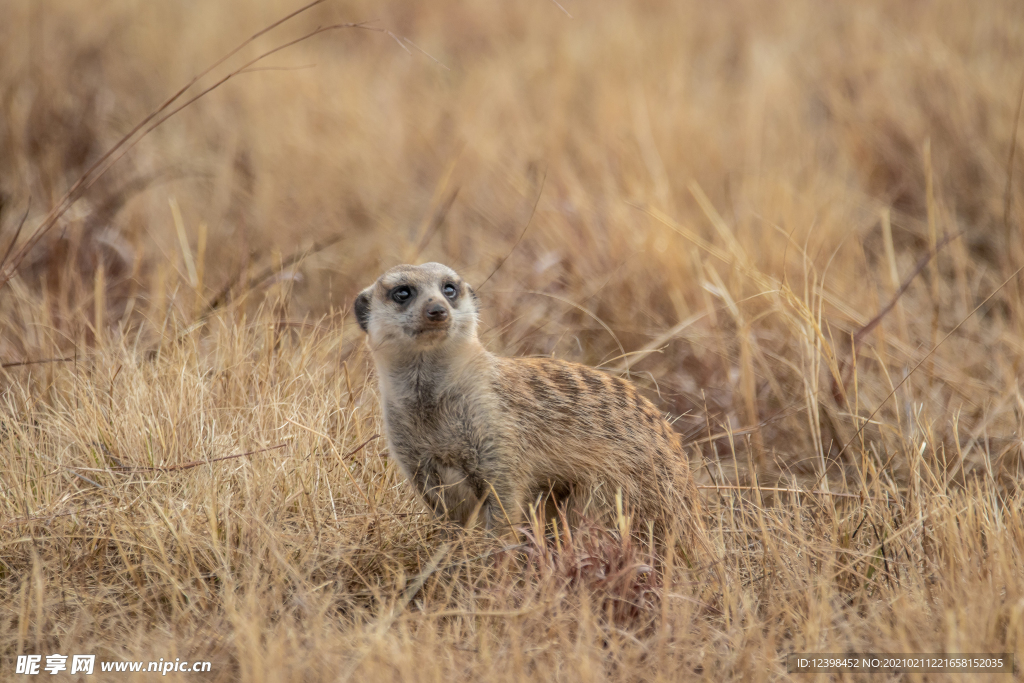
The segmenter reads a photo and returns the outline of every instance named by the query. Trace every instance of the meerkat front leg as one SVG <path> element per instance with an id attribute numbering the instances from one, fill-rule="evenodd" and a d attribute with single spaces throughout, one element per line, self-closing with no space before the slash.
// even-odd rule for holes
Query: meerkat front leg
<path id="1" fill-rule="evenodd" d="M 418 492 L 436 516 L 451 519 L 464 526 L 469 522 L 473 514 L 479 507 L 479 500 L 469 483 L 469 478 L 463 471 L 443 465 L 432 459 L 422 459 L 414 473 L 412 480 Z"/>
<path id="2" fill-rule="evenodd" d="M 439 469 L 434 461 L 429 458 L 422 458 L 410 478 L 415 488 L 425 502 L 438 517 L 448 516 L 452 507 L 451 502 L 446 494 L 446 488 Z"/>
<path id="3" fill-rule="evenodd" d="M 495 531 L 513 527 L 523 521 L 523 497 L 521 492 L 505 478 L 499 477 L 492 477 L 486 484 L 486 489 L 482 510 L 485 529 Z"/>

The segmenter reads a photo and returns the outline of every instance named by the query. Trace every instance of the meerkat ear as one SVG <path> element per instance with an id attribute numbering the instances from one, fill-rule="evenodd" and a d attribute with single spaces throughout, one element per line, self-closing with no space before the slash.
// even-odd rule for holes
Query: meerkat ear
<path id="1" fill-rule="evenodd" d="M 354 309 L 358 323 L 361 328 L 364 332 L 368 332 L 368 327 L 370 312 L 370 295 L 365 290 L 356 297 L 354 304 Z"/>
<path id="2" fill-rule="evenodd" d="M 467 284 L 466 286 L 467 290 L 474 300 L 474 301 L 478 301 L 478 297 L 475 291 L 471 286 Z"/>

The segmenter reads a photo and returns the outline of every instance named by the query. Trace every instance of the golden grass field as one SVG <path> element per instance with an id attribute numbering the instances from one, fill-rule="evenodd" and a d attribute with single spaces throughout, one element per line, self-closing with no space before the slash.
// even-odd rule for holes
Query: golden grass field
<path id="1" fill-rule="evenodd" d="M 32 680 L 13 674 L 18 655 L 94 653 L 98 659 L 211 661 L 211 673 L 166 678 L 245 681 L 810 680 L 786 670 L 787 653 L 1024 653 L 1024 516 L 1021 493 L 1024 349 L 1024 165 L 1020 127 L 1024 8 L 1019 2 L 722 2 L 325 2 L 264 33 L 219 64 L 239 43 L 300 7 L 288 0 L 196 2 L 9 0 L 0 7 L 0 257 L 0 571 L 0 679 Z M 352 297 L 391 264 L 434 260 L 453 266 L 480 288 L 485 346 L 504 355 L 551 355 L 630 375 L 686 436 L 718 557 L 688 566 L 672 554 L 655 561 L 621 529 L 521 530 L 518 545 L 433 521 L 387 458 L 370 359 L 351 311 Z M 236 74 L 141 137 L 100 176 L 89 168 L 136 125 L 213 64 L 171 109 L 232 74 Z M 332 29 L 243 65 L 322 26 L 370 21 L 366 26 Z M 157 674 L 96 674 L 95 679 L 150 680 Z"/>

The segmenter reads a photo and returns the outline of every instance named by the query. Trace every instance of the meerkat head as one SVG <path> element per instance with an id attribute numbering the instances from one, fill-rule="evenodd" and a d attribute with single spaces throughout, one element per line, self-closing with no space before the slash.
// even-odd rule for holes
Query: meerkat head
<path id="1" fill-rule="evenodd" d="M 471 287 L 453 269 L 438 263 L 427 263 L 419 266 L 401 265 L 389 269 L 372 285 L 361 292 L 356 298 L 354 308 L 359 325 L 368 335 L 375 354 L 408 354 L 435 349 L 447 344 L 457 344 L 476 341 L 478 312 L 476 296 Z"/>

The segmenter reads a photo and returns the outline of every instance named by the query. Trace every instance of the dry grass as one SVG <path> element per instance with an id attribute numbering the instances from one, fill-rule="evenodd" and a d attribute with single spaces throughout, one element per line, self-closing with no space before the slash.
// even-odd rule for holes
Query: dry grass
<path id="1" fill-rule="evenodd" d="M 259 38 L 201 82 L 208 85 L 252 57 L 321 25 L 375 19 L 398 37 L 359 29 L 333 31 L 278 53 L 171 118 L 104 174 L 28 253 L 0 295 L 0 676 L 9 675 L 17 654 L 94 653 L 101 659 L 210 659 L 216 680 L 647 680 L 784 678 L 788 652 L 1024 652 L 1024 516 L 1020 492 L 1024 302 L 1016 270 L 1024 261 L 1024 153 L 1009 174 L 1024 55 L 1024 8 L 1013 0 L 972 3 L 565 2 L 536 2 L 326 3 Z M 547 538 L 534 527 L 513 550 L 480 535 L 458 535 L 428 517 L 386 458 L 370 365 L 348 306 L 354 294 L 389 264 L 439 259 L 479 284 L 509 254 L 482 292 L 486 345 L 506 354 L 551 354 L 630 374 L 688 435 L 725 581 L 671 556 L 656 562 L 619 530 L 584 529 Z M 0 42 L 0 255 L 30 203 L 20 246 L 91 163 L 173 92 L 246 37 L 296 8 L 288 2 L 153 3 L 17 0 L 4 6 Z M 854 339 L 908 280 L 907 291 L 880 323 Z"/>

